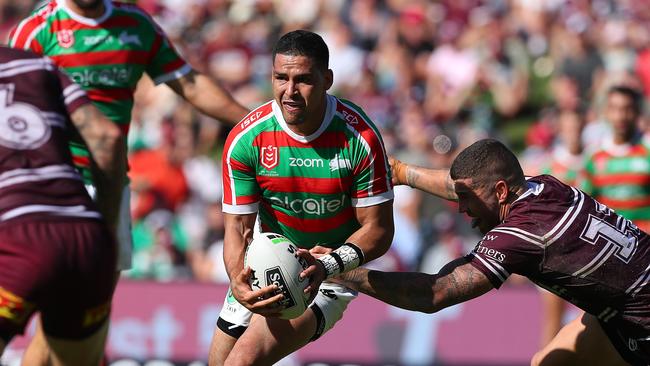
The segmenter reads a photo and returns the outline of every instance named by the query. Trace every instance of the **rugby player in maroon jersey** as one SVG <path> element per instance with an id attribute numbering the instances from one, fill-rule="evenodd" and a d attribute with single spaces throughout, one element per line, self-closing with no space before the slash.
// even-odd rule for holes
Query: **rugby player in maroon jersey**
<path id="1" fill-rule="evenodd" d="M 98 365 L 102 356 L 108 328 L 116 255 L 114 236 L 121 192 L 118 172 L 124 167 L 126 159 L 120 148 L 122 138 L 119 129 L 93 106 L 80 86 L 75 84 L 49 60 L 25 51 L 0 46 L 0 351 L 17 334 L 22 333 L 31 315 L 36 311 L 40 312 L 46 341 L 52 351 L 49 356 L 50 365 Z M 74 167 L 67 144 L 71 132 L 76 131 L 86 143 L 92 155 L 93 168 L 101 198 L 95 204 L 89 196 L 79 173 Z"/>
<path id="2" fill-rule="evenodd" d="M 32 14 L 19 23 L 10 35 L 9 46 L 17 48 L 27 49 L 49 57 L 87 91 L 88 95 L 97 108 L 121 128 L 123 134 L 127 135 L 130 125 L 134 90 L 143 73 L 147 73 L 155 84 L 165 84 L 201 112 L 232 126 L 248 112 L 245 107 L 236 102 L 226 90 L 207 76 L 193 69 L 176 51 L 162 30 L 145 11 L 136 5 L 110 0 L 52 0 L 42 2 Z M 131 268 L 132 241 L 131 236 L 130 197 L 126 168 L 116 173 L 123 179 L 120 184 L 123 189 L 121 209 L 117 235 L 119 245 L 116 278 L 119 278 L 119 271 Z M 88 150 L 80 143 L 74 139 L 70 144 L 75 164 L 82 174 L 91 193 L 95 183 L 89 169 Z M 24 358 L 24 365 L 46 365 L 47 351 L 39 326 Z M 126 141 L 121 148 L 126 152 Z"/>
<path id="3" fill-rule="evenodd" d="M 410 273 L 389 273 L 359 268 L 340 277 L 340 283 L 388 303 L 405 309 L 430 313 L 472 299 L 501 286 L 512 272 L 528 277 L 531 281 L 583 309 L 585 313 L 564 327 L 550 343 L 533 357 L 531 365 L 647 365 L 650 361 L 650 288 L 646 285 L 650 277 L 650 237 L 629 221 L 582 192 L 548 175 L 525 178 L 515 155 L 497 140 L 486 139 L 478 141 L 461 152 L 454 161 L 449 171 L 424 169 L 392 160 L 394 184 L 406 184 L 446 199 L 458 201 L 460 211 L 473 219 L 473 223 L 484 235 L 472 252 L 447 264 L 438 274 Z"/>

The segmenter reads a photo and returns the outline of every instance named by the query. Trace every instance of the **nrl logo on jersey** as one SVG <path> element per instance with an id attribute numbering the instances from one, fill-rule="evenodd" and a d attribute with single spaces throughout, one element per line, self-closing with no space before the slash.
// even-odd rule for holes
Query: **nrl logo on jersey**
<path id="1" fill-rule="evenodd" d="M 268 170 L 273 170 L 278 164 L 279 160 L 278 155 L 278 148 L 269 144 L 268 146 L 261 148 L 260 157 L 260 164 Z"/>
<path id="2" fill-rule="evenodd" d="M 59 45 L 63 48 L 69 48 L 73 46 L 75 42 L 74 34 L 72 30 L 61 30 L 56 33 L 56 38 Z"/>

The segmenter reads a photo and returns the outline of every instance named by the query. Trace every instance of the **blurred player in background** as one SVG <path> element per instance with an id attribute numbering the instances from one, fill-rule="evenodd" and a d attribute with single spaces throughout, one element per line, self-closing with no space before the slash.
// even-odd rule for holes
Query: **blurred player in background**
<path id="1" fill-rule="evenodd" d="M 643 135 L 639 128 L 639 120 L 642 111 L 643 97 L 639 91 L 626 86 L 615 86 L 608 90 L 604 115 L 611 128 L 610 136 L 606 137 L 601 148 L 590 154 L 587 160 L 583 175 L 580 176 L 580 186 L 584 191 L 626 218 L 632 221 L 642 230 L 650 233 L 650 148 L 643 143 Z"/>
<path id="2" fill-rule="evenodd" d="M 473 219 L 472 224 L 485 235 L 471 253 L 447 264 L 438 274 L 382 272 L 360 268 L 343 275 L 340 283 L 400 308 L 431 313 L 474 298 L 502 285 L 512 273 L 520 274 L 587 312 L 564 327 L 548 345 L 534 356 L 531 365 L 603 365 L 648 364 L 650 360 L 650 289 L 647 284 L 650 273 L 650 237 L 631 222 L 582 192 L 547 175 L 525 178 L 518 160 L 510 150 L 496 140 L 487 139 L 478 141 L 462 151 L 453 162 L 450 170 L 431 170 L 412 166 L 393 160 L 393 171 L 397 183 L 406 184 L 447 199 L 458 201 L 460 211 Z"/>
<path id="3" fill-rule="evenodd" d="M 97 366 L 102 356 L 107 333 L 117 248 L 113 239 L 118 214 L 121 191 L 118 172 L 124 168 L 126 158 L 120 144 L 122 139 L 119 129 L 92 106 L 84 91 L 61 72 L 51 61 L 28 52 L 0 47 L 0 337 L 0 351 L 4 349 L 14 335 L 22 333 L 32 313 L 40 310 L 45 339 L 52 351 L 48 359 L 50 365 Z M 68 146 L 68 138 L 75 129 L 90 151 L 90 165 L 95 175 L 99 198 L 95 206 L 85 189 L 82 178 L 74 167 Z M 113 230 L 109 230 L 102 220 L 102 213 Z"/>
<path id="4" fill-rule="evenodd" d="M 163 32 L 147 13 L 135 5 L 105 0 L 52 0 L 44 3 L 11 32 L 9 46 L 17 48 L 28 49 L 48 57 L 67 72 L 73 80 L 84 88 L 95 105 L 109 118 L 121 128 L 124 135 L 128 133 L 136 84 L 145 72 L 158 84 L 165 83 L 199 110 L 207 115 L 233 125 L 249 111 L 240 105 L 220 86 L 204 75 L 197 72 L 178 55 Z M 132 247 L 128 181 L 125 168 L 119 175 L 123 178 L 121 183 L 124 188 L 118 232 L 118 241 L 120 245 L 117 271 L 130 269 Z M 89 169 L 89 156 L 87 148 L 81 141 L 75 141 L 70 144 L 75 164 L 80 170 L 90 191 L 94 197 L 93 179 Z M 26 364 L 34 365 L 43 363 L 32 358 L 45 351 L 42 337 L 39 331 L 25 354 Z M 126 153 L 126 141 L 122 147 Z"/>
<path id="5" fill-rule="evenodd" d="M 575 185 L 580 171 L 584 165 L 584 149 L 581 138 L 585 123 L 585 119 L 580 111 L 568 110 L 561 110 L 557 119 L 557 142 L 551 152 L 551 160 L 549 166 L 542 169 L 542 174 L 549 174 L 557 178 L 564 183 L 571 186 Z M 542 289 L 541 294 L 544 313 L 541 324 L 540 345 L 545 346 L 552 340 L 563 326 L 563 320 L 567 304 L 564 300 L 550 292 Z"/>
<path id="6" fill-rule="evenodd" d="M 226 142 L 223 157 L 224 212 L 225 218 L 224 260 L 231 282 L 231 289 L 225 301 L 212 342 L 209 365 L 258 364 L 270 365 L 319 337 L 337 322 L 350 301 L 358 296 L 356 292 L 332 283 L 322 281 L 382 255 L 389 249 L 393 234 L 392 205 L 393 196 L 389 167 L 382 140 L 375 126 L 358 106 L 326 93 L 333 83 L 333 72 L 328 68 L 329 50 L 321 37 L 311 32 L 299 30 L 284 34 L 276 44 L 273 53 L 272 83 L 274 99 L 254 110 L 232 130 Z M 262 231 L 281 233 L 301 248 L 326 247 L 335 249 L 302 274 L 311 276 L 312 281 L 306 290 L 317 296 L 305 313 L 293 320 L 284 320 L 271 316 L 279 312 L 279 295 L 263 300 L 259 297 L 273 293 L 272 286 L 253 292 L 247 281 L 251 268 L 243 269 L 243 259 L 246 246 L 253 236 L 256 219 L 260 222 Z"/>

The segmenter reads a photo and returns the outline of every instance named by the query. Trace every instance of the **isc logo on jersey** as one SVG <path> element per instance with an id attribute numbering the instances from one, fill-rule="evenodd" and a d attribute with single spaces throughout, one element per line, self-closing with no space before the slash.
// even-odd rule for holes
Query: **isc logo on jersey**
<path id="1" fill-rule="evenodd" d="M 316 215 L 322 215 L 328 213 L 336 213 L 344 206 L 345 196 L 341 195 L 340 199 L 328 200 L 324 198 L 316 199 L 311 198 L 303 199 L 298 198 L 292 200 L 286 196 L 284 198 L 270 197 L 269 199 L 274 204 L 297 213 L 304 213 Z"/>

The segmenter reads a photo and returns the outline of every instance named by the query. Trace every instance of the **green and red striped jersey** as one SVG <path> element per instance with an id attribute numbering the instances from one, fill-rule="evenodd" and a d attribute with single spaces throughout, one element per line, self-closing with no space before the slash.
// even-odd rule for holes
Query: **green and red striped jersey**
<path id="1" fill-rule="evenodd" d="M 584 166 L 584 157 L 582 154 L 576 155 L 567 150 L 567 148 L 563 146 L 555 146 L 551 153 L 551 159 L 550 164 L 542 169 L 542 174 L 548 174 L 553 176 L 568 185 L 573 186 L 576 184 L 579 172 Z"/>
<path id="2" fill-rule="evenodd" d="M 632 221 L 640 228 L 646 232 L 650 232 L 650 150 L 639 139 L 633 143 L 622 145 L 616 145 L 611 141 L 605 141 L 603 148 L 594 152 L 587 161 L 584 172 L 581 176 L 581 188 L 600 202 L 606 205 L 624 217 Z"/>
<path id="3" fill-rule="evenodd" d="M 393 196 L 389 166 L 381 137 L 376 127 L 359 107 L 347 101 L 328 95 L 326 113 L 321 127 L 311 136 L 297 135 L 288 128 L 278 105 L 273 100 L 254 110 L 231 131 L 226 141 L 223 157 L 223 211 L 232 214 L 248 214 L 257 212 L 262 231 L 281 233 L 302 248 L 309 248 L 319 245 L 335 248 L 344 243 L 360 226 L 354 215 L 354 207 L 367 207 L 391 200 Z"/>
<path id="4" fill-rule="evenodd" d="M 97 19 L 83 17 L 69 10 L 64 0 L 51 0 L 37 9 L 11 31 L 9 43 L 11 47 L 30 50 L 49 57 L 70 76 L 72 80 L 83 87 L 94 104 L 108 117 L 120 126 L 124 134 L 128 132 L 133 104 L 133 94 L 137 83 L 145 71 L 157 84 L 176 79 L 191 71 L 191 67 L 178 55 L 164 33 L 148 14 L 135 5 L 104 0 L 106 12 Z M 90 177 L 88 152 L 84 145 L 78 141 L 71 143 L 74 161 L 87 181 Z"/>

